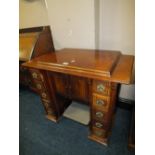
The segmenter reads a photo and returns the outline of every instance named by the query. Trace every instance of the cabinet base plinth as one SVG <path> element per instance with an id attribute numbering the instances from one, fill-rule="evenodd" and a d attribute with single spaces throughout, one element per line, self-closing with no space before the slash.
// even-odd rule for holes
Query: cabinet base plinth
<path id="1" fill-rule="evenodd" d="M 101 138 L 97 137 L 92 134 L 88 136 L 89 139 L 99 143 L 105 146 L 108 146 L 108 142 L 107 144 L 108 139 L 106 138 Z"/>
<path id="2" fill-rule="evenodd" d="M 55 122 L 56 124 L 58 121 L 58 119 L 54 116 L 50 115 L 46 115 L 46 118 L 50 120 L 51 121 Z"/>

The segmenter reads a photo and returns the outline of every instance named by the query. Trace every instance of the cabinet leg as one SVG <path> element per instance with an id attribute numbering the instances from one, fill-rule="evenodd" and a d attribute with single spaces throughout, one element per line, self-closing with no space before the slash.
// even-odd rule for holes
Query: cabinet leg
<path id="1" fill-rule="evenodd" d="M 89 139 L 99 143 L 105 146 L 108 146 L 108 138 L 107 137 L 103 138 L 101 138 L 101 139 L 95 136 L 93 135 L 95 134 L 90 134 L 88 137 Z"/>

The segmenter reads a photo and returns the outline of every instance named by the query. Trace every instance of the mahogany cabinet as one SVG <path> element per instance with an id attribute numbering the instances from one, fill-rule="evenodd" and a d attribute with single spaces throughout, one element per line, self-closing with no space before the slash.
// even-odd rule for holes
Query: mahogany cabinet
<path id="1" fill-rule="evenodd" d="M 39 93 L 44 107 L 46 111 L 47 118 L 55 122 L 56 122 L 60 119 L 62 114 L 65 110 L 70 104 L 72 100 L 82 101 L 90 106 L 90 119 L 89 128 L 90 130 L 88 138 L 104 145 L 107 145 L 112 125 L 114 120 L 115 112 L 115 104 L 117 96 L 117 86 L 121 83 L 130 84 L 132 80 L 132 72 L 133 70 L 134 56 L 124 55 L 117 51 L 105 51 L 77 49 L 64 49 L 59 51 L 41 56 L 23 64 L 24 67 L 27 67 L 31 75 L 36 88 Z"/>

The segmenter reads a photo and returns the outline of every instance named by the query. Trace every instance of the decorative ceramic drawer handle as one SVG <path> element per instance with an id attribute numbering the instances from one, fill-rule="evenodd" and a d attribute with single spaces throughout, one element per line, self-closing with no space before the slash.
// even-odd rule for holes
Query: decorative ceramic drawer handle
<path id="1" fill-rule="evenodd" d="M 37 73 L 35 72 L 33 72 L 32 75 L 35 80 L 37 77 Z"/>
<path id="2" fill-rule="evenodd" d="M 105 115 L 101 112 L 96 112 L 96 117 L 101 118 Z"/>
<path id="3" fill-rule="evenodd" d="M 100 85 L 97 85 L 97 91 L 100 92 L 104 92 L 105 88 L 106 87 L 102 84 L 98 84 Z"/>
<path id="4" fill-rule="evenodd" d="M 97 101 L 96 99 L 96 104 L 99 105 L 104 105 L 105 103 L 103 100 L 99 99 Z"/>
<path id="5" fill-rule="evenodd" d="M 104 127 L 103 126 L 101 123 L 97 122 L 95 124 L 96 127 L 100 128 Z"/>
<path id="6" fill-rule="evenodd" d="M 37 84 L 37 88 L 39 89 L 43 88 L 41 86 L 41 84 Z"/>
<path id="7" fill-rule="evenodd" d="M 48 97 L 47 96 L 45 92 L 44 92 L 40 95 L 44 98 Z"/>
<path id="8" fill-rule="evenodd" d="M 95 135 L 100 136 L 104 133 L 101 131 L 94 131 Z"/>

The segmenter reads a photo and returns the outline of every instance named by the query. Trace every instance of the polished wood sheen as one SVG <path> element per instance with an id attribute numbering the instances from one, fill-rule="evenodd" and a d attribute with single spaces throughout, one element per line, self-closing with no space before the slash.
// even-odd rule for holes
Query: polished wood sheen
<path id="1" fill-rule="evenodd" d="M 55 122 L 56 122 L 60 119 L 62 114 L 65 110 L 70 104 L 72 100 L 79 101 L 83 101 L 81 102 L 90 105 L 90 121 L 89 126 L 90 132 L 88 138 L 104 145 L 108 145 L 108 138 L 110 134 L 115 114 L 115 104 L 117 96 L 117 88 L 119 83 L 131 84 L 132 80 L 133 66 L 134 60 L 134 56 L 123 55 L 118 51 L 97 50 L 77 49 L 64 49 L 55 52 L 43 55 L 27 62 L 23 64 L 24 67 L 29 68 L 29 72 L 32 77 L 36 87 L 40 95 L 43 105 L 45 109 L 47 118 Z"/>
<path id="2" fill-rule="evenodd" d="M 19 57 L 20 61 L 26 61 L 30 60 L 34 49 L 34 47 L 36 43 L 39 36 L 39 32 L 33 32 L 35 33 L 30 32 L 32 33 L 24 33 L 19 35 Z"/>

